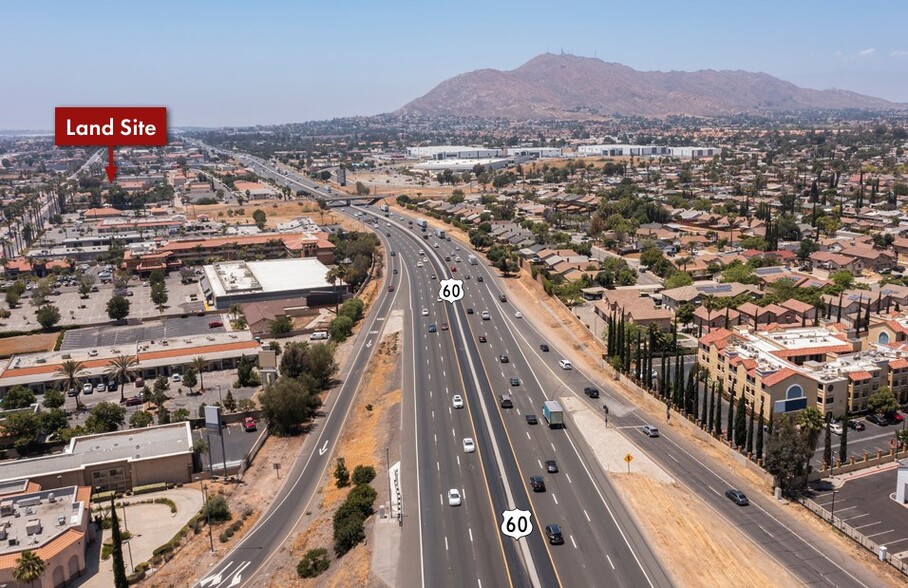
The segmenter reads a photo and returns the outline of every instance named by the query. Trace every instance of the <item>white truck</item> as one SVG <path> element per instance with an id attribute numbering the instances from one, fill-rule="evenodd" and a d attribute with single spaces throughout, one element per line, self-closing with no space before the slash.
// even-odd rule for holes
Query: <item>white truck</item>
<path id="1" fill-rule="evenodd" d="M 468 263 L 471 265 L 477 265 L 478 261 L 475 255 L 469 255 L 467 259 L 468 259 Z"/>
<path id="2" fill-rule="evenodd" d="M 427 228 L 427 221 L 424 219 L 419 219 L 416 221 L 416 225 L 420 227 L 424 230 Z"/>
<path id="3" fill-rule="evenodd" d="M 561 428 L 564 426 L 563 417 L 563 409 L 557 401 L 545 401 L 543 404 L 543 415 L 547 422 L 550 429 Z"/>

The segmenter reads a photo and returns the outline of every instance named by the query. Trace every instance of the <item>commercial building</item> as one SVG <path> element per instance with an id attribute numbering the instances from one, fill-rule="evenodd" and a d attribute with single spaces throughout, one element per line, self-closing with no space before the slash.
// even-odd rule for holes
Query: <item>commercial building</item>
<path id="1" fill-rule="evenodd" d="M 64 377 L 58 371 L 65 360 L 72 360 L 82 364 L 83 369 L 79 374 L 80 382 L 97 385 L 108 381 L 107 373 L 112 359 L 120 355 L 131 355 L 137 357 L 136 375 L 149 380 L 161 375 L 167 376 L 185 371 L 195 357 L 202 356 L 207 360 L 211 369 L 233 369 L 243 355 L 256 355 L 260 346 L 249 332 L 244 331 L 144 340 L 126 345 L 116 344 L 105 347 L 15 355 L 0 365 L 0 395 L 16 385 L 24 386 L 39 394 L 50 388 L 57 388 Z"/>
<path id="2" fill-rule="evenodd" d="M 293 298 L 306 298 L 308 307 L 332 303 L 344 296 L 348 289 L 346 283 L 340 282 L 336 285 L 326 280 L 329 269 L 316 258 L 303 258 L 245 262 L 241 261 L 225 262 L 203 266 L 204 276 L 201 282 L 202 290 L 210 304 L 223 310 L 233 304 Z"/>
<path id="3" fill-rule="evenodd" d="M 431 159 L 479 159 L 499 157 L 503 151 L 499 149 L 490 149 L 477 146 L 466 146 L 445 145 L 441 146 L 429 146 L 407 147 L 407 155 L 414 158 Z"/>
<path id="4" fill-rule="evenodd" d="M 481 165 L 485 168 L 498 169 L 504 168 L 514 163 L 514 159 L 510 158 L 492 157 L 494 158 L 466 159 L 462 158 L 452 159 L 441 159 L 415 164 L 411 167 L 416 170 L 431 171 L 437 171 L 450 170 L 455 172 L 460 171 L 471 171 L 477 164 Z"/>
<path id="5" fill-rule="evenodd" d="M 22 585 L 12 576 L 22 551 L 31 550 L 46 563 L 46 570 L 37 581 L 28 586 L 35 588 L 53 588 L 67 585 L 83 574 L 86 568 L 85 555 L 87 544 L 94 539 L 94 528 L 91 524 L 90 506 L 91 488 L 84 485 L 73 485 L 51 489 L 41 489 L 33 482 L 24 480 L 0 485 L 0 586 L 18 586 Z"/>
<path id="6" fill-rule="evenodd" d="M 563 157 L 563 151 L 561 148 L 551 147 L 508 147 L 507 152 L 508 156 L 513 157 L 551 158 Z"/>
<path id="7" fill-rule="evenodd" d="M 127 491 L 137 486 L 155 483 L 189 483 L 194 472 L 193 455 L 193 441 L 189 421 L 178 423 L 117 431 L 102 434 L 73 437 L 64 452 L 41 457 L 0 462 L 0 485 L 23 481 L 35 482 L 45 489 L 55 489 L 73 486 L 85 486 L 101 491 Z"/>
<path id="8" fill-rule="evenodd" d="M 849 340 L 847 334 L 831 328 L 814 327 L 755 332 L 744 326 L 732 330 L 718 329 L 699 339 L 698 361 L 711 377 L 723 382 L 725 389 L 759 409 L 761 403 L 776 413 L 793 412 L 814 405 L 826 415 L 837 416 L 866 410 L 868 397 L 884 386 L 889 386 L 900 402 L 908 402 L 908 352 L 896 348 L 879 345 L 868 350 L 858 351 L 858 342 Z"/>
<path id="9" fill-rule="evenodd" d="M 650 145 L 608 144 L 600 145 L 580 145 L 575 152 L 579 156 L 626 157 L 632 156 L 637 157 L 658 157 L 697 158 L 712 157 L 721 154 L 721 148 L 713 147 L 677 147 Z"/>

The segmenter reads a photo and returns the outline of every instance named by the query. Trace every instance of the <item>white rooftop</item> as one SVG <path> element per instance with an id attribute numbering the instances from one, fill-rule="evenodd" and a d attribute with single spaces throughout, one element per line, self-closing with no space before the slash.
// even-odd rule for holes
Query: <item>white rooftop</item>
<path id="1" fill-rule="evenodd" d="M 204 270 L 215 296 L 223 296 L 227 294 L 252 293 L 258 292 L 265 293 L 301 290 L 332 289 L 333 285 L 325 279 L 328 271 L 327 267 L 315 258 L 294 258 L 275 260 L 246 262 L 242 261 L 224 262 L 205 266 Z"/>

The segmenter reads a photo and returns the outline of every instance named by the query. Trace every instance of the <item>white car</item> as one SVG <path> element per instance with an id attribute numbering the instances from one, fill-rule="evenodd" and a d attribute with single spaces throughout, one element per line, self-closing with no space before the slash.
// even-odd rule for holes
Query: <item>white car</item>
<path id="1" fill-rule="evenodd" d="M 173 382 L 177 383 L 182 382 L 182 376 L 179 374 L 173 374 L 172 379 Z"/>
<path id="2" fill-rule="evenodd" d="M 564 359 L 560 359 L 562 360 L 559 360 L 559 365 L 562 369 L 567 370 L 571 370 L 572 368 L 572 363 L 569 361 Z"/>
<path id="3" fill-rule="evenodd" d="M 427 308 L 423 308 L 422 311 L 422 316 L 428 316 L 429 314 L 429 312 Z"/>
<path id="4" fill-rule="evenodd" d="M 475 444 L 473 438 L 463 438 L 463 449 L 465 453 L 471 453 L 475 452 Z"/>
<path id="5" fill-rule="evenodd" d="M 92 394 L 94 389 L 94 386 L 90 383 L 84 383 L 82 387 L 82 392 L 85 394 Z"/>
<path id="6" fill-rule="evenodd" d="M 459 395 L 454 395 L 452 399 L 453 408 L 457 409 L 461 409 L 464 407 L 464 403 L 463 398 Z"/>
<path id="7" fill-rule="evenodd" d="M 483 311 L 481 314 L 481 319 L 484 320 L 490 320 L 490 316 L 488 312 L 487 311 Z"/>
<path id="8" fill-rule="evenodd" d="M 418 262 L 417 265 L 418 268 L 422 268 L 423 266 L 423 262 Z"/>
<path id="9" fill-rule="evenodd" d="M 843 424 L 840 422 L 832 422 L 830 425 L 830 429 L 832 433 L 842 436 L 843 432 Z"/>
<path id="10" fill-rule="evenodd" d="M 435 249 L 439 248 L 439 247 L 438 243 L 434 243 L 433 248 L 437 248 Z"/>
<path id="11" fill-rule="evenodd" d="M 462 503 L 462 498 L 459 490 L 453 488 L 448 490 L 448 502 L 449 506 L 460 506 Z"/>
<path id="12" fill-rule="evenodd" d="M 523 317 L 522 313 L 520 311 L 516 311 L 514 316 L 516 317 L 514 318 L 518 318 L 518 319 Z"/>

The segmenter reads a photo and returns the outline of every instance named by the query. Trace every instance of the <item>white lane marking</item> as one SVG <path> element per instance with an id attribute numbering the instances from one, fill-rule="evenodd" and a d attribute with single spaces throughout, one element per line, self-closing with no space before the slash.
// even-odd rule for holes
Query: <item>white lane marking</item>
<path id="1" fill-rule="evenodd" d="M 471 528 L 468 528 L 469 537 L 471 542 L 473 542 L 473 539 L 472 532 Z"/>
<path id="2" fill-rule="evenodd" d="M 666 455 L 677 463 L 680 463 L 678 459 L 674 457 L 671 453 L 666 453 Z"/>
<path id="3" fill-rule="evenodd" d="M 458 465 L 459 468 L 460 466 L 461 465 L 459 456 L 460 455 L 456 456 L 456 460 Z"/>
<path id="4" fill-rule="evenodd" d="M 574 548 L 577 549 L 577 545 L 575 540 L 574 539 L 573 535 L 570 535 L 570 538 Z"/>
<path id="5" fill-rule="evenodd" d="M 616 569 L 609 555 L 607 553 L 606 555 L 607 559 L 612 570 L 614 570 Z"/>
<path id="6" fill-rule="evenodd" d="M 774 538 L 774 535 L 767 530 L 766 528 L 761 525 L 758 525 L 760 529 L 764 531 L 766 534 L 772 538 Z"/>
<path id="7" fill-rule="evenodd" d="M 553 499 L 557 506 L 558 503 L 559 504 L 556 496 L 553 492 L 552 495 L 551 495 Z"/>
<path id="8" fill-rule="evenodd" d="M 584 509 L 583 511 L 586 518 L 588 522 L 591 522 L 591 520 L 586 510 Z"/>
<path id="9" fill-rule="evenodd" d="M 530 436 L 529 432 L 526 432 L 526 437 L 527 435 L 528 440 L 531 440 L 531 436 Z"/>
<path id="10" fill-rule="evenodd" d="M 568 482 L 572 484 L 572 481 L 569 475 L 570 474 L 565 474 L 568 481 Z"/>
<path id="11" fill-rule="evenodd" d="M 717 495 L 721 496 L 721 494 L 713 488 L 712 487 L 712 486 L 707 485 L 708 488 Z"/>
<path id="12" fill-rule="evenodd" d="M 448 540 L 446 535 L 444 538 L 445 544 L 445 548 L 447 552 L 449 549 Z"/>

